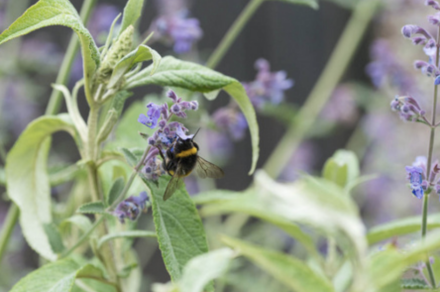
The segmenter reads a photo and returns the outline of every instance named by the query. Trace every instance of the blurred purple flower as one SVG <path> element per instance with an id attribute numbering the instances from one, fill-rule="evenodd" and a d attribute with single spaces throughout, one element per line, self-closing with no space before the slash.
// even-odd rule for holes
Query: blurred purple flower
<path id="1" fill-rule="evenodd" d="M 194 42 L 198 41 L 202 37 L 203 33 L 199 21 L 195 18 L 188 18 L 188 13 L 187 9 L 182 11 L 168 15 L 164 15 L 156 19 L 152 24 L 152 28 L 157 34 L 155 37 L 161 38 L 174 44 L 173 48 L 176 53 L 180 54 L 189 52 Z"/>
<path id="2" fill-rule="evenodd" d="M 362 126 L 367 136 L 371 139 L 378 141 L 386 141 L 395 130 L 395 120 L 388 113 L 372 112 L 365 115 L 362 121 Z"/>
<path id="3" fill-rule="evenodd" d="M 289 158 L 289 162 L 279 177 L 279 180 L 284 181 L 292 181 L 296 180 L 299 176 L 301 172 L 306 172 L 310 173 L 313 169 L 313 168 L 317 161 L 316 157 L 317 153 L 317 150 L 314 144 L 310 141 L 306 141 L 301 143 L 296 152 Z"/>
<path id="4" fill-rule="evenodd" d="M 109 31 L 112 24 L 114 20 L 120 12 L 116 6 L 109 4 L 98 4 L 94 10 L 92 16 L 88 25 L 88 28 L 95 40 L 99 45 L 103 45 L 105 42 Z"/>
<path id="5" fill-rule="evenodd" d="M 358 117 L 357 105 L 354 99 L 354 93 L 351 87 L 347 85 L 341 85 L 336 88 L 331 97 L 330 100 L 322 111 L 321 116 L 326 120 L 343 124 L 350 125 L 354 123 Z"/>
<path id="6" fill-rule="evenodd" d="M 392 100 L 390 105 L 392 110 L 395 111 L 399 112 L 400 117 L 404 120 L 409 121 L 415 121 L 421 117 L 424 117 L 425 113 L 425 111 L 421 109 L 418 103 L 413 97 L 409 96 L 403 96 L 401 97 L 396 97 Z"/>
<path id="7" fill-rule="evenodd" d="M 274 104 L 278 104 L 282 102 L 284 97 L 284 91 L 288 90 L 294 85 L 294 81 L 291 79 L 286 79 L 287 75 L 285 71 L 270 72 L 270 65 L 268 61 L 264 59 L 258 59 L 255 63 L 255 67 L 258 71 L 257 75 L 255 80 L 249 83 L 243 83 L 243 87 L 244 86 L 248 95 L 255 107 L 260 108 L 267 102 Z"/>
<path id="8" fill-rule="evenodd" d="M 242 113 L 238 111 L 235 107 L 222 107 L 215 111 L 212 116 L 215 123 L 218 129 L 229 134 L 230 137 L 234 140 L 239 140 L 243 138 L 248 127 L 247 121 Z"/>
<path id="9" fill-rule="evenodd" d="M 207 136 L 206 140 L 208 144 L 207 149 L 210 149 L 210 155 L 211 159 L 219 164 L 225 164 L 225 161 L 231 157 L 233 150 L 233 144 L 231 140 L 226 133 L 208 130 L 206 134 Z"/>
<path id="10" fill-rule="evenodd" d="M 142 211 L 146 212 L 149 205 L 149 198 L 146 192 L 142 192 L 137 196 L 131 196 L 120 203 L 118 205 L 113 212 L 113 215 L 117 217 L 121 223 L 125 223 L 125 219 L 127 218 L 133 221 L 138 219 Z"/>
<path id="11" fill-rule="evenodd" d="M 58 66 L 61 62 L 63 55 L 58 46 L 54 43 L 47 41 L 45 41 L 41 38 L 25 38 L 22 43 L 20 50 L 20 61 L 28 63 L 37 67 L 39 71 L 43 70 L 47 70 L 49 68 L 58 70 Z"/>
<path id="12" fill-rule="evenodd" d="M 420 167 L 411 166 L 407 166 L 405 169 L 407 173 L 407 177 L 410 182 L 411 187 L 412 189 L 412 193 L 419 199 L 423 198 L 424 191 L 422 187 L 423 177 L 423 169 Z"/>
<path id="13" fill-rule="evenodd" d="M 371 56 L 372 62 L 367 65 L 366 72 L 370 77 L 374 86 L 378 88 L 384 87 L 386 80 L 399 91 L 398 92 L 406 94 L 415 93 L 415 87 L 413 78 L 404 68 L 396 57 L 387 40 L 381 39 L 375 41 L 371 47 Z"/>

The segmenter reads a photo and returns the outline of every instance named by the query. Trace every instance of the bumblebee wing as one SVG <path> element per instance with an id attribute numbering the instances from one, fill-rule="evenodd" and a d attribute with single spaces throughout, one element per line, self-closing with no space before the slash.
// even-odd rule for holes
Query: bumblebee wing
<path id="1" fill-rule="evenodd" d="M 212 178 L 217 178 L 215 179 L 221 178 L 225 175 L 222 169 L 215 165 L 198 156 L 197 158 L 196 171 L 198 176 L 202 178 L 207 178 L 205 177 Z"/>
<path id="2" fill-rule="evenodd" d="M 169 182 L 165 190 L 163 198 L 164 201 L 168 200 L 173 194 L 178 187 L 182 184 L 182 179 L 177 174 L 178 172 L 176 171 Z"/>

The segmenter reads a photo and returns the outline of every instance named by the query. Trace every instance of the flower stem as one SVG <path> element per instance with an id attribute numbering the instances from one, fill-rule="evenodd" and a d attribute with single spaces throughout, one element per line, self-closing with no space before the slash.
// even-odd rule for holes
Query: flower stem
<path id="1" fill-rule="evenodd" d="M 70 76 L 72 65 L 79 48 L 79 41 L 77 36 L 74 32 L 70 41 L 58 75 L 56 79 L 55 84 L 61 84 L 66 85 L 67 81 Z M 53 115 L 58 113 L 61 105 L 62 97 L 62 93 L 57 90 L 52 90 L 48 105 L 45 114 L 48 115 Z M 90 17 L 92 9 L 95 5 L 97 0 L 85 0 L 82 6 L 80 13 L 81 18 L 83 23 L 87 23 Z"/>
<path id="2" fill-rule="evenodd" d="M 373 0 L 371 1 L 360 1 L 357 5 L 325 68 L 302 108 L 290 125 L 287 132 L 278 144 L 265 164 L 264 169 L 271 177 L 277 177 L 290 161 L 285 157 L 290 157 L 296 150 L 300 143 L 304 138 L 328 100 L 349 64 L 367 29 L 368 25 L 380 3 L 380 0 Z"/>
<path id="3" fill-rule="evenodd" d="M 17 220 L 18 220 L 19 214 L 19 209 L 17 205 L 13 203 L 10 205 L 7 216 L 3 225 L 3 227 L 0 234 L 0 263 L 2 259 L 2 257 L 6 249 L 11 235 Z"/>
<path id="4" fill-rule="evenodd" d="M 215 68 L 226 53 L 238 35 L 242 30 L 245 25 L 258 8 L 263 2 L 265 0 L 251 0 L 244 9 L 232 25 L 226 34 L 223 38 L 218 46 L 207 61 L 206 66 L 213 69 Z"/>

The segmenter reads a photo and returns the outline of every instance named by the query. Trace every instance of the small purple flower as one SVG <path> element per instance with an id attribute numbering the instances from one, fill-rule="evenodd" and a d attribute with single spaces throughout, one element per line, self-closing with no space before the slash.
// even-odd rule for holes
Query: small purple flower
<path id="1" fill-rule="evenodd" d="M 438 10 L 440 10 L 440 6 L 438 2 L 434 0 L 426 0 L 425 3 L 426 6 L 430 6 L 435 9 Z"/>
<path id="2" fill-rule="evenodd" d="M 230 137 L 234 140 L 239 140 L 243 138 L 248 125 L 244 115 L 235 108 L 228 107 L 220 108 L 213 113 L 213 119 L 218 129 L 225 132 L 229 133 Z"/>
<path id="3" fill-rule="evenodd" d="M 420 167 L 411 166 L 407 166 L 405 169 L 407 173 L 407 177 L 410 182 L 410 185 L 412 189 L 412 193 L 419 199 L 423 198 L 424 191 L 422 187 L 423 177 L 423 169 Z"/>
<path id="4" fill-rule="evenodd" d="M 249 83 L 243 83 L 247 93 L 252 102 L 257 108 L 262 107 L 264 103 L 269 102 L 274 104 L 278 104 L 282 102 L 284 97 L 284 91 L 288 90 L 294 85 L 294 81 L 291 79 L 286 79 L 287 75 L 285 71 L 270 72 L 270 65 L 268 61 L 264 59 L 258 59 L 255 63 L 255 67 L 258 71 L 257 75 L 255 80 Z"/>
<path id="5" fill-rule="evenodd" d="M 200 24 L 198 20 L 194 18 L 188 18 L 188 13 L 186 10 L 169 16 L 164 16 L 160 17 L 154 21 L 153 25 L 153 29 L 158 33 L 159 37 L 162 37 L 174 43 L 173 49 L 176 53 L 181 54 L 190 51 L 192 44 L 201 38 L 203 34 Z"/>
<path id="6" fill-rule="evenodd" d="M 142 211 L 146 212 L 150 204 L 149 202 L 149 198 L 146 192 L 142 192 L 137 196 L 131 196 L 120 203 L 118 205 L 113 212 L 113 215 L 117 217 L 121 223 L 125 223 L 125 217 L 133 221 L 138 219 Z"/>
<path id="7" fill-rule="evenodd" d="M 156 127 L 158 123 L 159 118 L 160 118 L 162 110 L 162 106 L 159 106 L 153 103 L 149 103 L 147 106 L 148 109 L 147 116 L 143 115 L 145 114 L 140 114 L 138 120 L 141 123 L 152 129 Z"/>
<path id="8" fill-rule="evenodd" d="M 390 105 L 392 110 L 394 111 L 398 111 L 400 116 L 403 120 L 410 121 L 415 121 L 419 118 L 424 116 L 425 115 L 425 111 L 421 109 L 417 101 L 413 98 L 409 96 L 403 96 L 401 97 L 396 97 L 391 101 Z"/>

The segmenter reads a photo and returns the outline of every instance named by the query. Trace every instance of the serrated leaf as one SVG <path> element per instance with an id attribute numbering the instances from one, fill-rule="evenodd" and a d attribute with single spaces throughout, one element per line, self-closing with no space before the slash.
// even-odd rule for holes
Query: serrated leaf
<path id="1" fill-rule="evenodd" d="M 261 248 L 243 241 L 224 236 L 223 235 L 222 241 L 229 246 L 237 251 L 239 254 L 244 256 L 256 265 L 271 275 L 276 279 L 283 283 L 293 291 L 302 292 L 318 291 L 323 292 L 333 292 L 334 290 L 330 282 L 326 279 L 314 273 L 306 264 L 299 260 L 282 253 Z"/>
<path id="2" fill-rule="evenodd" d="M 221 276 L 227 272 L 230 262 L 237 255 L 234 251 L 228 248 L 222 248 L 208 253 L 197 256 L 188 262 L 184 269 L 182 277 L 178 285 L 180 289 L 180 292 L 203 292 L 206 285 L 207 285 L 213 280 Z"/>
<path id="3" fill-rule="evenodd" d="M 120 148 L 120 149 L 124 156 L 127 162 L 130 166 L 135 167 L 137 164 L 137 159 L 135 155 L 129 150 L 125 148 Z"/>
<path id="4" fill-rule="evenodd" d="M 108 194 L 107 199 L 107 205 L 112 205 L 114 201 L 118 198 L 124 188 L 125 182 L 124 184 L 124 179 L 121 177 L 119 177 L 119 178 L 115 180 Z"/>
<path id="5" fill-rule="evenodd" d="M 97 268 L 89 264 L 81 267 L 79 264 L 70 259 L 66 259 L 45 265 L 29 274 L 23 278 L 14 286 L 10 292 L 46 292 L 50 291 L 63 292 L 70 292 L 73 286 L 76 278 L 87 277 L 98 278 L 103 278 L 102 272 Z"/>
<path id="6" fill-rule="evenodd" d="M 286 2 L 291 4 L 295 4 L 304 5 L 308 6 L 314 9 L 318 9 L 319 7 L 317 0 L 276 0 L 277 1 Z M 346 1 L 348 0 L 344 0 L 342 1 Z M 347 1 L 352 1 L 350 0 L 349 0 Z"/>
<path id="7" fill-rule="evenodd" d="M 271 208 L 268 208 L 264 199 L 258 196 L 256 196 L 254 191 L 250 190 L 246 193 L 229 191 L 227 190 L 214 190 L 191 197 L 196 204 L 204 205 L 200 212 L 202 216 L 216 215 L 225 213 L 226 212 L 237 212 L 247 214 L 261 219 L 278 227 L 297 240 L 313 255 L 320 257 L 315 247 L 315 245 L 311 237 L 302 231 L 300 227 L 294 223 L 281 216 Z"/>
<path id="8" fill-rule="evenodd" d="M 421 215 L 412 217 L 401 219 L 386 223 L 376 226 L 368 231 L 367 238 L 369 245 L 372 245 L 386 239 L 420 231 L 422 219 Z M 428 217 L 427 224 L 427 228 L 431 229 L 440 227 L 440 214 L 432 214 Z"/>
<path id="9" fill-rule="evenodd" d="M 423 289 L 430 289 L 430 286 L 426 284 L 427 283 L 423 280 L 418 278 L 414 278 L 412 279 L 402 279 L 401 282 L 401 288 L 406 289 L 414 290 Z"/>
<path id="10" fill-rule="evenodd" d="M 128 230 L 130 231 L 125 231 L 113 233 L 108 234 L 99 239 L 98 246 L 99 247 L 101 247 L 107 241 L 119 238 L 129 238 L 150 237 L 156 237 L 156 233 L 151 231 L 137 230 Z"/>
<path id="11" fill-rule="evenodd" d="M 140 16 L 141 16 L 144 0 L 128 0 L 126 5 L 124 9 L 123 17 L 121 25 L 120 32 L 121 34 L 129 25 L 134 25 Z"/>
<path id="12" fill-rule="evenodd" d="M 161 62 L 154 75 L 151 75 L 153 68 L 152 64 L 128 80 L 126 85 L 127 89 L 152 84 L 156 84 L 161 86 L 178 87 L 194 91 L 198 91 L 204 93 L 208 93 L 224 89 L 229 95 L 233 97 L 243 113 L 247 121 L 251 133 L 252 149 L 252 164 L 250 174 L 254 172 L 259 155 L 259 134 L 258 125 L 256 118 L 255 111 L 242 85 L 236 79 L 229 77 L 200 65 L 189 62 L 181 61 L 167 55 Z"/>
<path id="13" fill-rule="evenodd" d="M 71 3 L 67 0 L 41 0 L 32 6 L 8 28 L 0 36 L 0 44 L 20 36 L 25 35 L 33 31 L 44 27 L 56 25 L 67 26 L 74 30 L 79 37 L 83 59 L 84 76 L 86 82 L 86 86 L 90 88 L 89 82 L 99 65 L 100 61 L 100 55 L 92 36 L 84 26 L 79 15 Z"/>
<path id="14" fill-rule="evenodd" d="M 105 213 L 105 207 L 104 203 L 99 201 L 100 202 L 93 202 L 85 204 L 79 207 L 77 211 L 78 213 L 91 214 L 101 214 Z"/>
<path id="15" fill-rule="evenodd" d="M 57 227 L 54 223 L 50 223 L 48 224 L 44 224 L 43 227 L 45 231 L 52 249 L 55 253 L 61 253 L 65 248 L 60 234 Z"/>
<path id="16" fill-rule="evenodd" d="M 161 60 L 161 56 L 153 49 L 145 45 L 141 45 L 121 59 L 116 65 L 111 77 L 109 81 L 108 87 L 113 87 L 123 76 L 126 73 L 136 64 L 151 60 L 153 61 L 151 73 L 149 74 L 154 74 L 159 65 Z"/>
<path id="17" fill-rule="evenodd" d="M 46 116 L 35 120 L 25 129 L 8 154 L 5 169 L 7 177 L 8 193 L 10 198 L 16 203 L 20 210 L 20 224 L 22 228 L 23 234 L 31 248 L 48 260 L 56 260 L 56 255 L 51 248 L 43 226 L 52 222 L 51 209 L 51 200 L 49 180 L 46 166 L 50 143 L 50 135 L 54 132 L 64 130 L 74 135 L 74 128 L 68 115 L 65 114 L 57 116 Z"/>
<path id="18" fill-rule="evenodd" d="M 184 187 L 177 189 L 172 197 L 166 201 L 163 201 L 163 195 L 166 187 L 170 179 L 168 176 L 161 176 L 157 185 L 148 180 L 142 179 L 151 191 L 152 209 L 159 245 L 165 265 L 173 281 L 176 282 L 181 278 L 184 266 L 193 258 L 204 253 L 208 252 L 208 248 L 205 234 L 202 223 L 195 206 Z"/>

